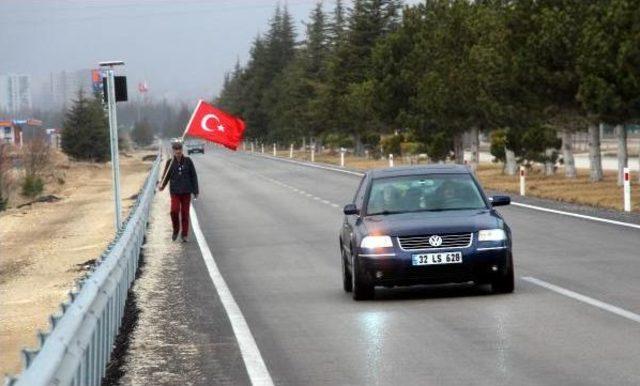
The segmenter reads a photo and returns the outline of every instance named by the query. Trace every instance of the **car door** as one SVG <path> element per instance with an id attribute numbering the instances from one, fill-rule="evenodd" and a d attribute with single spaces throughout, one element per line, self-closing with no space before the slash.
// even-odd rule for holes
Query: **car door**
<path id="1" fill-rule="evenodd" d="M 350 244 L 355 241 L 354 239 L 354 232 L 357 225 L 360 215 L 345 215 L 344 218 L 342 239 L 343 241 L 343 247 L 349 256 L 351 252 Z M 365 194 L 367 189 L 368 181 L 366 173 L 361 180 L 355 195 L 352 203 L 355 204 L 357 209 L 362 210 Z M 348 262 L 352 261 L 348 258 Z"/>

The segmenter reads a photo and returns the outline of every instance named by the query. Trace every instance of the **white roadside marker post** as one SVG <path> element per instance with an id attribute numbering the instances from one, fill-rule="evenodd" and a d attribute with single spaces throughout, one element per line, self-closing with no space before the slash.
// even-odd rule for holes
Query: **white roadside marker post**
<path id="1" fill-rule="evenodd" d="M 521 196 L 525 196 L 525 168 L 524 166 L 520 166 L 519 176 L 520 180 L 520 194 Z"/>
<path id="2" fill-rule="evenodd" d="M 345 154 L 346 150 L 345 148 L 341 148 L 340 151 L 340 166 L 343 167 L 345 166 Z"/>
<path id="3" fill-rule="evenodd" d="M 311 149 L 311 162 L 315 162 L 315 146 L 312 146 Z"/>
<path id="4" fill-rule="evenodd" d="M 393 154 L 389 154 L 388 158 L 389 160 L 389 167 L 394 167 L 394 159 Z"/>
<path id="5" fill-rule="evenodd" d="M 254 153 L 255 151 L 254 146 L 254 142 L 251 142 L 251 152 Z"/>
<path id="6" fill-rule="evenodd" d="M 289 158 L 291 158 L 289 159 L 293 158 L 293 151 L 294 145 L 292 144 L 290 144 Z"/>
<path id="7" fill-rule="evenodd" d="M 624 211 L 626 212 L 630 212 L 631 210 L 631 198 L 630 175 L 630 171 L 628 167 L 623 168 L 623 174 L 624 178 L 623 182 L 624 200 Z"/>
<path id="8" fill-rule="evenodd" d="M 261 147 L 261 153 L 264 154 L 264 145 L 262 142 Z"/>
<path id="9" fill-rule="evenodd" d="M 276 143 L 274 143 L 273 146 L 273 156 L 275 157 L 277 156 L 277 152 Z"/>

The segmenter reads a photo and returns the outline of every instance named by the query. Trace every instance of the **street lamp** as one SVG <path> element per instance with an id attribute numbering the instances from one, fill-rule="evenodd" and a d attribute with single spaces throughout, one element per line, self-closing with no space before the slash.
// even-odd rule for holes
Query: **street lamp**
<path id="1" fill-rule="evenodd" d="M 105 68 L 106 78 L 106 84 L 105 97 L 107 102 L 110 132 L 110 144 L 112 167 L 112 180 L 114 196 L 115 210 L 115 227 L 117 232 L 120 228 L 122 223 L 121 216 L 120 180 L 119 165 L 118 132 L 116 108 L 116 97 L 114 67 L 124 65 L 124 61 L 107 61 L 98 63 L 101 68 Z"/>

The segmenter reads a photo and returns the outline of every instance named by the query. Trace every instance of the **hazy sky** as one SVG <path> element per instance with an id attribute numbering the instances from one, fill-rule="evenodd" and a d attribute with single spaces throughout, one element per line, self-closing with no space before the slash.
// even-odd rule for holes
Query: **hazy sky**
<path id="1" fill-rule="evenodd" d="M 184 98 L 210 97 L 219 91 L 225 71 L 230 70 L 238 58 L 245 63 L 252 40 L 260 32 L 264 32 L 276 4 L 275 0 L 190 0 L 184 1 L 156 0 L 0 0 L 0 73 L 24 73 L 32 75 L 36 84 L 51 72 L 68 71 L 95 67 L 100 60 L 122 59 L 127 63 L 122 72 L 129 77 L 130 91 L 134 90 L 137 82 L 147 79 L 153 97 Z M 306 19 L 316 0 L 288 0 L 288 7 L 297 22 Z M 302 24 L 298 23 L 298 32 L 302 33 Z"/>
<path id="2" fill-rule="evenodd" d="M 99 61 L 116 59 L 126 61 L 126 66 L 121 72 L 128 76 L 130 93 L 135 91 L 138 81 L 147 80 L 150 88 L 149 95 L 155 98 L 182 99 L 209 98 L 219 92 L 225 71 L 230 71 L 238 58 L 245 64 L 251 43 L 257 34 L 265 32 L 277 1 L 271 0 L 0 0 L 0 73 L 24 73 L 32 75 L 36 92 L 38 83 L 52 72 L 69 71 L 96 67 Z M 317 0 L 286 0 L 295 21 L 299 36 L 305 31 L 301 20 L 308 20 L 308 15 Z M 326 11 L 333 10 L 334 0 L 327 0 L 323 2 Z"/>

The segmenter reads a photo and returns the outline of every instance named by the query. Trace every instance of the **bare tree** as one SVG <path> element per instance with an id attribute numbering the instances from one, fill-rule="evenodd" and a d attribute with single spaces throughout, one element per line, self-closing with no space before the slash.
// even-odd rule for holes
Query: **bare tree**
<path id="1" fill-rule="evenodd" d="M 4 143 L 0 143 L 0 211 L 5 209 L 8 198 L 10 182 L 9 173 L 11 166 L 11 161 L 9 153 L 9 144 Z"/>
<path id="2" fill-rule="evenodd" d="M 562 150 L 564 162 L 565 170 L 565 176 L 569 178 L 575 178 L 577 174 L 573 152 L 573 133 L 564 127 L 561 131 L 562 145 Z"/>
<path id="3" fill-rule="evenodd" d="M 50 165 L 51 152 L 48 144 L 43 137 L 37 136 L 30 140 L 24 147 L 22 157 L 23 166 L 28 177 L 36 177 L 41 176 Z"/>
<path id="4" fill-rule="evenodd" d="M 603 178 L 603 173 L 601 156 L 600 135 L 599 127 L 595 124 L 591 123 L 588 128 L 589 138 L 589 149 L 590 171 L 590 180 L 594 182 L 597 181 L 601 181 Z"/>
<path id="5" fill-rule="evenodd" d="M 617 140 L 617 150 L 618 172 L 618 177 L 617 181 L 619 186 L 623 185 L 624 172 L 624 168 L 628 166 L 628 161 L 627 134 L 626 127 L 621 124 L 617 124 L 614 129 Z"/>

